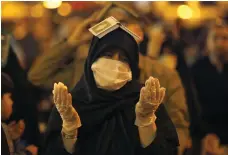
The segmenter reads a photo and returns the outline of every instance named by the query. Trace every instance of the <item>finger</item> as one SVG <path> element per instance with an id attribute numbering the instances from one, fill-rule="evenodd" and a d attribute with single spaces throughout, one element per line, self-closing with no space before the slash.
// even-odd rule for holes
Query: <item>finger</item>
<path id="1" fill-rule="evenodd" d="M 70 106 L 70 101 L 69 94 L 68 92 L 66 95 L 66 103 L 68 110 Z"/>
<path id="2" fill-rule="evenodd" d="M 71 107 L 72 103 L 72 98 L 70 93 L 69 93 L 67 94 L 66 95 L 66 104 L 67 104 L 66 108 L 64 112 L 65 113 L 69 116 L 68 117 L 71 115 L 73 115 L 72 112 L 72 105 Z"/>
<path id="3" fill-rule="evenodd" d="M 67 105 L 69 108 L 72 104 L 72 98 L 71 94 L 67 92 Z"/>
<path id="4" fill-rule="evenodd" d="M 64 87 L 68 93 L 68 87 L 64 85 Z"/>
<path id="5" fill-rule="evenodd" d="M 23 120 L 20 120 L 18 123 L 19 134 L 22 134 L 23 133 L 25 128 L 25 124 Z"/>
<path id="6" fill-rule="evenodd" d="M 54 94 L 55 90 L 54 92 L 56 83 L 54 83 L 52 92 L 54 96 Z"/>
<path id="7" fill-rule="evenodd" d="M 62 103 L 63 105 L 61 106 L 64 106 L 64 110 L 63 108 L 64 112 L 66 110 L 68 106 L 67 99 L 67 91 L 65 86 L 61 89 L 63 89 L 62 94 Z"/>
<path id="8" fill-rule="evenodd" d="M 71 106 L 72 104 L 72 97 L 70 93 L 68 93 L 67 97 L 68 101 L 68 105 Z"/>
<path id="9" fill-rule="evenodd" d="M 55 92 L 54 87 L 52 91 L 53 97 L 52 95 L 53 98 L 54 103 L 55 102 L 54 95 L 55 97 Z"/>
<path id="10" fill-rule="evenodd" d="M 55 96 L 56 104 L 57 106 L 61 105 L 60 100 L 60 88 L 58 87 L 60 87 L 58 83 L 56 86 L 56 91 Z"/>
<path id="11" fill-rule="evenodd" d="M 150 90 L 151 86 L 151 78 L 149 78 L 145 83 L 145 88 L 146 90 Z"/>
<path id="12" fill-rule="evenodd" d="M 18 125 L 19 128 L 23 128 L 24 126 L 25 125 L 23 120 L 19 120 Z"/>
<path id="13" fill-rule="evenodd" d="M 9 123 L 8 126 L 14 126 L 16 123 L 16 121 L 13 121 Z"/>
<path id="14" fill-rule="evenodd" d="M 55 105 L 57 103 L 58 89 L 57 85 L 58 86 L 55 82 L 54 87 L 54 93 L 53 97 Z"/>
<path id="15" fill-rule="evenodd" d="M 159 101 L 160 97 L 159 93 L 160 94 L 159 92 L 160 88 L 160 84 L 158 79 L 156 78 L 155 77 L 155 81 L 156 95 L 156 100 Z"/>
<path id="16" fill-rule="evenodd" d="M 67 90 L 65 86 L 63 87 L 61 87 L 62 92 L 61 93 L 62 103 L 65 104 L 66 104 L 67 96 Z"/>
<path id="17" fill-rule="evenodd" d="M 150 102 L 152 101 L 152 94 L 151 87 L 152 89 L 153 78 L 151 77 L 146 81 L 144 95 L 144 99 L 145 99 Z"/>
<path id="18" fill-rule="evenodd" d="M 154 78 L 151 78 L 151 86 L 150 90 L 152 101 L 152 103 L 155 99 L 156 101 L 156 93 L 155 80 Z"/>
<path id="19" fill-rule="evenodd" d="M 62 96 L 63 92 L 63 87 L 61 82 L 59 82 L 59 103 L 62 107 L 63 105 L 63 94 Z"/>
<path id="20" fill-rule="evenodd" d="M 142 101 L 142 103 L 145 99 L 145 90 L 146 88 L 144 86 L 142 89 L 141 87 L 140 96 L 140 101 Z"/>
<path id="21" fill-rule="evenodd" d="M 60 87 L 61 86 L 66 86 L 61 82 L 59 82 Z"/>
<path id="22" fill-rule="evenodd" d="M 161 89 L 160 87 L 160 96 L 159 103 L 162 103 L 164 99 L 165 95 L 165 93 L 166 89 L 162 87 Z"/>
<path id="23" fill-rule="evenodd" d="M 65 111 L 66 109 L 66 96 L 65 98 L 66 94 L 65 96 L 65 91 L 64 87 L 62 83 L 58 84 L 60 85 L 60 94 L 59 92 L 60 96 L 59 98 L 60 98 L 59 112 L 61 112 L 61 113 Z"/>

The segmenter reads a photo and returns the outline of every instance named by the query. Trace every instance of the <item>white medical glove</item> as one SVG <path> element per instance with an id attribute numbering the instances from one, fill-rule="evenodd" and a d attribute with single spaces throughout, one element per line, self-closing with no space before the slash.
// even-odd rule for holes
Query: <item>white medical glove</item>
<path id="1" fill-rule="evenodd" d="M 156 119 L 155 112 L 159 106 L 162 102 L 164 98 L 165 94 L 165 88 L 160 88 L 160 84 L 158 79 L 151 77 L 146 81 L 145 86 L 141 89 L 139 102 L 136 104 L 135 113 L 136 111 L 136 116 L 135 125 L 139 127 L 144 127 L 150 125 L 155 122 Z"/>
<path id="2" fill-rule="evenodd" d="M 53 97 L 55 105 L 58 111 L 59 112 L 63 122 L 62 127 L 63 127 L 62 130 L 64 134 L 71 135 L 75 135 L 76 137 L 77 131 L 77 130 L 81 125 L 80 117 L 79 116 L 75 109 L 72 105 L 72 97 L 70 93 L 69 94 L 67 88 L 63 83 L 59 82 L 58 84 L 54 83 Z"/>

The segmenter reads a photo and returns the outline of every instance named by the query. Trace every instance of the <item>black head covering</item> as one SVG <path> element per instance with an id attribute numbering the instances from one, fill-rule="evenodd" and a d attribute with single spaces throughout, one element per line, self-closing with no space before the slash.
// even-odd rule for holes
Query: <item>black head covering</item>
<path id="1" fill-rule="evenodd" d="M 114 154 L 134 154 L 134 142 L 137 142 L 133 138 L 138 138 L 138 136 L 131 136 L 127 131 L 131 128 L 136 128 L 134 125 L 135 114 L 134 109 L 139 97 L 140 86 L 137 80 L 138 72 L 138 45 L 132 36 L 120 28 L 113 31 L 100 39 L 96 37 L 93 38 L 85 66 L 84 75 L 83 77 L 72 93 L 73 97 L 73 103 L 77 110 L 81 119 L 83 127 L 79 131 L 88 131 L 92 133 L 94 137 L 87 140 L 84 137 L 79 139 L 76 150 L 78 151 L 82 149 L 83 154 L 87 154 L 84 152 L 89 149 L 97 154 L 101 155 Z M 132 81 L 127 83 L 124 87 L 116 91 L 112 92 L 97 88 L 91 68 L 92 64 L 110 48 L 119 49 L 127 56 L 132 73 Z M 89 95 L 83 99 L 81 96 L 84 94 L 88 94 Z M 90 143 L 91 147 L 87 148 Z"/>
<path id="2" fill-rule="evenodd" d="M 134 125 L 135 115 L 135 105 L 139 99 L 140 85 L 137 81 L 138 69 L 138 47 L 137 43 L 132 36 L 123 30 L 119 28 L 102 37 L 101 39 L 94 37 L 92 40 L 89 52 L 85 65 L 84 74 L 81 79 L 71 93 L 73 100 L 73 106 L 77 111 L 80 117 L 83 126 L 79 128 L 78 138 L 75 150 L 75 154 L 92 155 L 134 155 L 134 150 L 136 145 L 139 146 L 139 139 L 137 127 Z M 132 73 L 132 80 L 120 89 L 112 92 L 103 90 L 97 87 L 94 78 L 91 68 L 92 64 L 110 48 L 119 49 L 127 56 Z M 49 119 L 49 127 L 47 133 L 47 138 L 51 139 L 49 133 L 54 131 L 61 130 L 61 119 L 55 107 Z"/>
<path id="3" fill-rule="evenodd" d="M 140 50 L 139 51 L 142 55 L 146 56 L 147 54 L 148 44 L 149 42 L 149 38 L 146 32 L 144 32 L 144 36 L 143 40 L 139 45 Z"/>
<path id="4" fill-rule="evenodd" d="M 124 96 L 126 95 L 121 92 L 125 92 L 122 87 L 121 91 L 116 91 L 111 93 L 98 88 L 97 87 L 95 82 L 94 79 L 93 73 L 91 69 L 92 64 L 108 50 L 106 49 L 119 49 L 124 52 L 124 53 L 128 59 L 129 62 L 128 62 L 132 72 L 132 77 L 133 81 L 137 80 L 138 74 L 139 74 L 138 63 L 139 59 L 138 52 L 138 46 L 134 38 L 129 34 L 120 28 L 108 34 L 104 37 L 100 39 L 96 37 L 93 38 L 92 42 L 87 59 L 86 63 L 85 64 L 85 71 L 84 69 L 86 83 L 87 83 L 90 93 L 92 96 L 90 97 L 94 97 L 96 96 L 100 93 L 102 96 L 106 96 L 110 101 L 110 95 L 116 98 L 118 96 Z M 125 86 L 126 88 L 127 86 L 132 84 L 129 84 Z"/>
<path id="5" fill-rule="evenodd" d="M 177 137 L 174 127 L 165 110 L 164 106 L 159 107 L 158 111 L 162 111 L 155 115 L 164 122 L 156 122 L 159 132 L 153 144 L 158 144 L 159 144 L 156 150 L 156 145 L 147 149 L 142 149 L 138 133 L 138 128 L 134 125 L 135 117 L 135 105 L 138 101 L 141 87 L 137 80 L 138 68 L 138 47 L 136 42 L 131 35 L 119 28 L 111 32 L 102 38 L 100 39 L 96 37 L 93 38 L 85 66 L 84 74 L 79 82 L 71 93 L 73 98 L 73 106 L 77 111 L 80 117 L 82 124 L 78 132 L 78 138 L 75 147 L 75 151 L 74 155 L 145 155 L 142 151 L 153 150 L 159 154 L 160 151 L 167 151 L 159 145 L 166 145 L 164 134 L 168 132 L 170 136 L 165 136 L 170 142 Z M 132 73 L 132 81 L 129 82 L 119 90 L 111 92 L 97 88 L 91 68 L 92 64 L 110 48 L 119 49 L 127 56 Z M 46 148 L 45 153 L 49 155 L 54 154 L 65 155 L 64 151 L 59 149 L 56 143 L 58 140 L 56 139 L 61 131 L 62 120 L 58 112 L 55 107 L 50 115 L 47 133 L 45 147 Z M 177 146 L 176 141 L 173 147 Z M 150 152 L 146 154 L 155 154 Z M 59 151 L 55 151 L 57 147 Z M 163 109 L 159 110 L 162 107 Z"/>

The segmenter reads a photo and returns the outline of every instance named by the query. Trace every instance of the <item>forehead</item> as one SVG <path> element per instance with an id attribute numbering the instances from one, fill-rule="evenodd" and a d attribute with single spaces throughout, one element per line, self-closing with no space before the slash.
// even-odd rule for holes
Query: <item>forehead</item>
<path id="1" fill-rule="evenodd" d="M 103 53 L 108 53 L 117 54 L 121 54 L 121 55 L 126 53 L 121 49 L 119 48 L 108 48 L 106 49 L 105 49 Z"/>

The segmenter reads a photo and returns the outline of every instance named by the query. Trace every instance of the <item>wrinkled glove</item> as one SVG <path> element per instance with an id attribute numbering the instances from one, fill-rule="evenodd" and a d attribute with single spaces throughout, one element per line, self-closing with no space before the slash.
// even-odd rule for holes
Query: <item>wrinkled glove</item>
<path id="1" fill-rule="evenodd" d="M 136 111 L 136 116 L 135 125 L 139 127 L 144 127 L 149 125 L 155 122 L 156 119 L 155 112 L 159 106 L 162 102 L 164 98 L 165 94 L 165 88 L 160 88 L 160 84 L 158 79 L 151 77 L 146 81 L 145 86 L 141 89 L 139 102 L 136 104 L 135 113 Z"/>
<path id="2" fill-rule="evenodd" d="M 63 122 L 62 127 L 63 127 L 62 130 L 65 134 L 71 135 L 75 135 L 77 131 L 77 127 L 78 129 L 81 125 L 80 117 L 79 116 L 75 109 L 72 105 L 72 97 L 70 93 L 69 94 L 67 88 L 63 83 L 59 82 L 57 85 L 55 82 L 54 86 L 53 95 L 55 105 L 58 111 L 59 112 Z"/>

